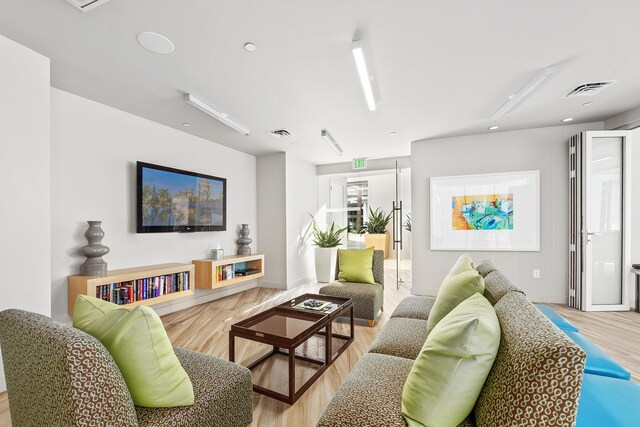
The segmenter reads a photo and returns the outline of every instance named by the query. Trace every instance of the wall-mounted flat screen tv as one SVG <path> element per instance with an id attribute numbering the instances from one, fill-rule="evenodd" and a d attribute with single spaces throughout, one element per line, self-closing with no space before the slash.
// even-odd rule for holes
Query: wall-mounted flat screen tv
<path id="1" fill-rule="evenodd" d="M 137 161 L 137 233 L 220 231 L 226 230 L 226 179 L 157 165 Z"/>

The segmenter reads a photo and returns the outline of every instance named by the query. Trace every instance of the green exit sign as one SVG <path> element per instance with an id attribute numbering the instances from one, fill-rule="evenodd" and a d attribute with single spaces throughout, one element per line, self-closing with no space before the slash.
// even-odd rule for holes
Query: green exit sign
<path id="1" fill-rule="evenodd" d="M 352 165 L 352 169 L 366 169 L 367 167 L 367 161 L 365 158 L 362 158 L 358 159 L 354 159 Z"/>

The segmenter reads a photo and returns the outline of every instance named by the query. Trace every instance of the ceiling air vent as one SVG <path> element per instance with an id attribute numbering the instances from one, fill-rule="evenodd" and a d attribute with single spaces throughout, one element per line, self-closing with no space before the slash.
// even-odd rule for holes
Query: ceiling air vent
<path id="1" fill-rule="evenodd" d="M 278 129 L 276 130 L 268 131 L 267 133 L 271 136 L 276 139 L 281 139 L 279 138 L 290 136 L 291 134 L 288 130 L 284 129 Z"/>
<path id="2" fill-rule="evenodd" d="M 571 90 L 563 96 L 563 98 L 576 97 L 582 97 L 593 96 L 600 92 L 609 86 L 616 82 L 616 80 L 610 80 L 612 81 L 591 82 L 582 84 L 578 86 Z"/>
<path id="3" fill-rule="evenodd" d="M 109 1 L 110 0 L 67 0 L 67 2 L 71 4 L 78 9 L 84 12 L 86 12 L 99 6 Z"/>

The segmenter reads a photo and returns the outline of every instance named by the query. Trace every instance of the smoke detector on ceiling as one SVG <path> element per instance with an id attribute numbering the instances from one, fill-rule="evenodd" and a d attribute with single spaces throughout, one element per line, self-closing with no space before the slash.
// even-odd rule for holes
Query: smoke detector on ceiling
<path id="1" fill-rule="evenodd" d="M 110 0 L 67 0 L 67 2 L 71 4 L 75 7 L 83 12 L 86 12 L 99 6 L 109 1 Z"/>
<path id="2" fill-rule="evenodd" d="M 278 130 L 267 131 L 267 133 L 271 136 L 276 139 L 279 139 L 283 137 L 287 137 L 291 135 L 291 134 L 288 130 L 284 129 L 276 129 Z"/>
<path id="3" fill-rule="evenodd" d="M 611 81 L 590 82 L 582 84 L 578 86 L 571 90 L 563 96 L 563 98 L 578 97 L 582 97 L 593 96 L 597 94 L 617 81 L 618 80 L 609 80 Z"/>

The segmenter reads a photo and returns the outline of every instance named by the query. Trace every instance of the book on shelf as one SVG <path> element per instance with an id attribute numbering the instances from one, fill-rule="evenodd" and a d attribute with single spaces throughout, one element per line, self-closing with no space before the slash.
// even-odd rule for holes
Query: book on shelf
<path id="1" fill-rule="evenodd" d="M 189 290 L 189 272 L 180 272 L 171 274 L 115 283 L 100 285 L 96 286 L 96 297 L 100 299 L 120 305 L 126 305 L 137 301 L 150 299 L 177 292 Z"/>
<path id="2" fill-rule="evenodd" d="M 232 279 L 236 276 L 235 266 L 232 264 L 230 264 L 226 265 L 216 266 L 216 274 L 217 282 Z"/>

